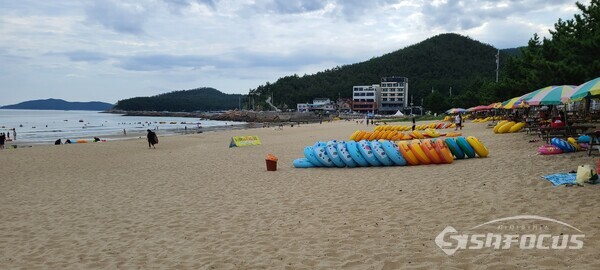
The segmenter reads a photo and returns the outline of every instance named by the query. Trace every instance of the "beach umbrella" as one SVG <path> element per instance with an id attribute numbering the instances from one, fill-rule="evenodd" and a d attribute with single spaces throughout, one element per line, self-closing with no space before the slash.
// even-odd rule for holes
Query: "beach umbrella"
<path id="1" fill-rule="evenodd" d="M 545 93 L 553 88 L 555 86 L 546 86 L 548 87 L 541 88 L 526 94 L 521 97 L 524 100 L 529 103 L 528 101 L 535 96 L 541 94 L 541 93 Z"/>
<path id="2" fill-rule="evenodd" d="M 474 112 L 478 111 L 487 110 L 493 109 L 493 107 L 482 105 L 478 105 L 480 106 L 473 107 L 468 109 L 468 111 L 472 111 Z"/>
<path id="3" fill-rule="evenodd" d="M 600 95 L 600 77 L 597 78 L 582 84 L 575 88 L 573 94 L 568 98 L 570 101 L 574 101 L 582 99 L 589 96 L 595 96 Z"/>
<path id="4" fill-rule="evenodd" d="M 561 86 L 555 86 L 550 89 L 544 88 L 536 94 L 527 98 L 522 98 L 528 103 L 526 104 L 534 106 L 543 105 L 556 105 L 568 102 L 569 97 L 574 93 L 575 86 L 567 85 L 563 85 Z"/>
<path id="5" fill-rule="evenodd" d="M 454 108 L 447 110 L 446 113 L 449 114 L 453 114 L 466 112 L 468 110 L 461 108 Z"/>
<path id="6" fill-rule="evenodd" d="M 497 109 L 502 108 L 502 103 L 500 102 L 497 102 L 493 103 L 487 106 L 490 107 L 492 109 Z"/>
<path id="7" fill-rule="evenodd" d="M 502 108 L 507 109 L 523 108 L 528 107 L 527 103 L 520 97 L 516 97 L 511 99 L 510 99 L 502 103 Z"/>

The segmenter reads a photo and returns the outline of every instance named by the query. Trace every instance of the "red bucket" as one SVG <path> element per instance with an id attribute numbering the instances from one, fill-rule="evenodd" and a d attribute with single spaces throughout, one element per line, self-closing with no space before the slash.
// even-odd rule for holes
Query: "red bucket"
<path id="1" fill-rule="evenodd" d="M 276 171 L 277 169 L 277 164 L 278 158 L 275 156 L 271 154 L 268 154 L 266 160 L 267 171 Z"/>
<path id="2" fill-rule="evenodd" d="M 277 169 L 277 161 L 269 160 L 267 158 L 266 163 L 267 171 L 276 171 Z"/>

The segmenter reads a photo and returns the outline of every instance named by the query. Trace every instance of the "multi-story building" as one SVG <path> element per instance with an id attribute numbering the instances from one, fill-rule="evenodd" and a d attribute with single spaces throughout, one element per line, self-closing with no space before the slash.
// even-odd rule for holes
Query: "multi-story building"
<path id="1" fill-rule="evenodd" d="M 326 112 L 335 111 L 335 103 L 333 102 L 328 98 L 315 98 L 312 104 L 308 103 L 301 103 L 297 104 L 297 111 L 300 112 L 319 111 Z"/>
<path id="2" fill-rule="evenodd" d="M 398 111 L 404 111 L 404 109 L 408 107 L 408 78 L 404 77 L 381 77 L 381 83 L 379 87 L 380 90 L 378 94 L 378 110 L 380 114 L 387 114 L 394 113 Z"/>
<path id="3" fill-rule="evenodd" d="M 368 86 L 354 86 L 353 89 L 352 110 L 356 112 L 369 113 L 374 113 L 378 108 L 378 100 L 377 96 L 378 96 L 379 85 L 374 85 Z"/>

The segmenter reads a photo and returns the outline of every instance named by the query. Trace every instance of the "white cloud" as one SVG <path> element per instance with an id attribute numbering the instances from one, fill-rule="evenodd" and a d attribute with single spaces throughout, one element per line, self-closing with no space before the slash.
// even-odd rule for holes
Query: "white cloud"
<path id="1" fill-rule="evenodd" d="M 251 88 L 290 74 L 311 74 L 334 66 L 354 63 L 397 50 L 437 34 L 448 32 L 460 33 L 500 48 L 523 46 L 535 32 L 545 37 L 558 18 L 569 19 L 577 10 L 572 0 L 467 0 L 449 1 L 405 0 L 253 0 L 157 0 L 137 1 L 131 0 L 53 1 L 22 0 L 18 1 L 3 1 L 0 16 L 0 76 L 4 91 L 10 91 L 11 95 L 4 95 L 3 102 L 12 103 L 34 98 L 53 97 L 80 100 L 96 99 L 111 102 L 127 97 L 156 94 L 163 91 L 210 86 L 229 93 L 245 93 Z"/>

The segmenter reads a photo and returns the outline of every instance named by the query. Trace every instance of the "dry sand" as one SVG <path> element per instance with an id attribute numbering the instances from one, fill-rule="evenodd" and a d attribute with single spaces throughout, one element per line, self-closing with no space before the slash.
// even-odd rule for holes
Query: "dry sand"
<path id="1" fill-rule="evenodd" d="M 93 268 L 230 269 L 358 269 L 441 268 L 445 269 L 582 268 L 599 269 L 600 217 L 596 209 L 600 185 L 587 185 L 583 187 L 554 187 L 540 175 L 570 171 L 582 164 L 597 165 L 598 157 L 589 157 L 583 152 L 550 156 L 536 156 L 536 149 L 542 142 L 528 143 L 534 137 L 523 133 L 496 135 L 483 124 L 468 123 L 462 134 L 478 136 L 491 152 L 490 157 L 456 161 L 450 165 L 340 169 L 335 168 L 299 169 L 292 168 L 292 161 L 302 156 L 303 147 L 319 140 L 346 139 L 356 128 L 366 129 L 351 121 L 286 127 L 281 131 L 270 128 L 224 131 L 181 136 L 162 137 L 157 149 L 148 150 L 144 139 L 101 143 L 35 147 L 0 151 L 0 269 L 88 269 Z M 507 250 L 462 250 L 449 257 L 433 241 L 446 226 L 451 226 L 461 233 L 468 233 L 470 228 L 492 220 L 516 215 L 536 215 L 563 221 L 579 229 L 586 235 L 582 250 L 523 250 L 513 247 Z M 230 136 L 259 135 L 263 145 L 228 149 Z M 536 221 L 552 233 L 575 234 L 572 229 L 550 222 Z M 264 159 L 268 152 L 279 157 L 278 172 L 267 172 Z M 480 232 L 498 232 L 498 224 L 484 226 Z M 505 225 L 533 224 L 525 221 L 512 221 Z M 524 233 L 518 231 L 504 230 L 499 233 Z"/>

